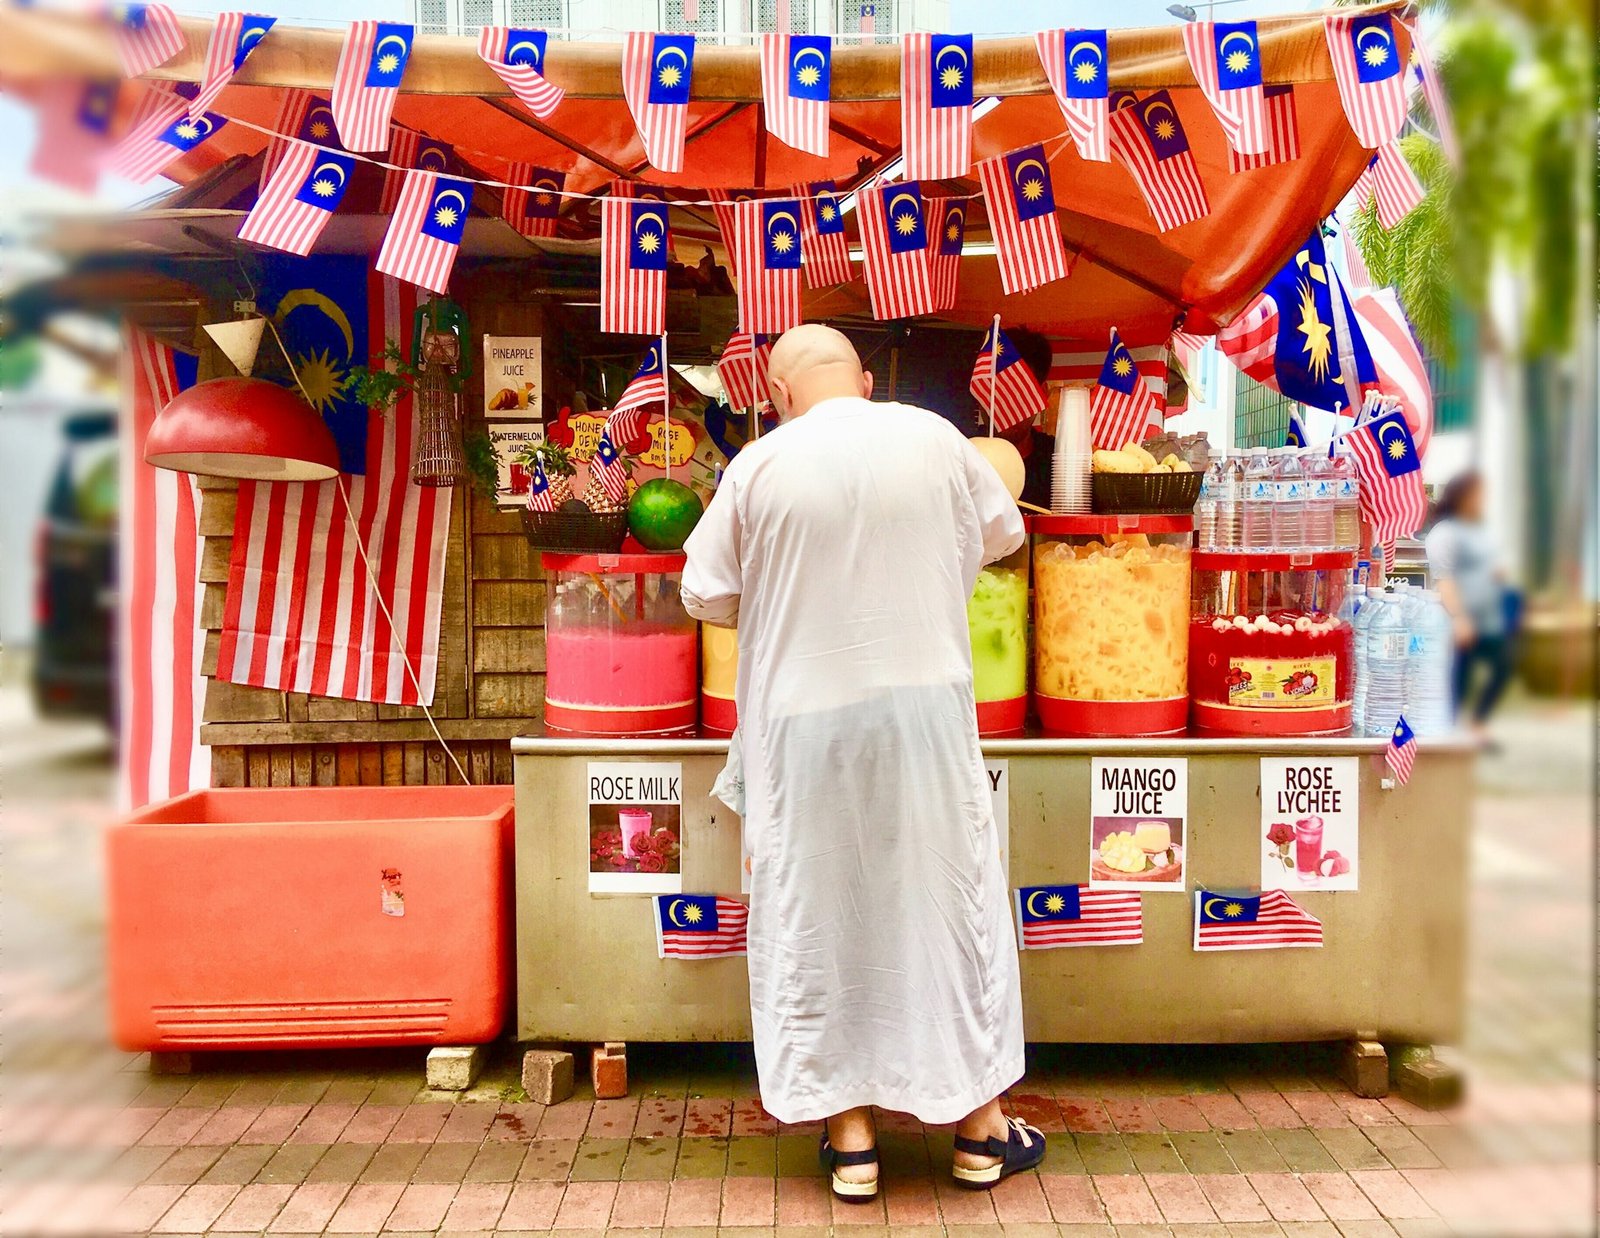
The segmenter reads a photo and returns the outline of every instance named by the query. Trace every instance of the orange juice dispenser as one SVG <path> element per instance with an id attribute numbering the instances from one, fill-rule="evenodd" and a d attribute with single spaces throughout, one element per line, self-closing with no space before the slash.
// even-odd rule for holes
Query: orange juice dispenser
<path id="1" fill-rule="evenodd" d="M 719 734 L 732 734 L 738 725 L 735 695 L 738 664 L 738 629 L 707 624 L 701 624 L 701 723 L 702 729 Z"/>

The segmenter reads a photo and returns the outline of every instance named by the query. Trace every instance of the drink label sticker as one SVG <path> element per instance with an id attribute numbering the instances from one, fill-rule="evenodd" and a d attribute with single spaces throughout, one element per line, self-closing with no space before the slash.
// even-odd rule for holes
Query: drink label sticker
<path id="1" fill-rule="evenodd" d="M 1228 685 L 1229 703 L 1238 706 L 1273 708 L 1329 707 L 1335 703 L 1336 663 L 1333 657 L 1310 658 L 1232 658 L 1229 663 Z"/>
<path id="2" fill-rule="evenodd" d="M 682 764 L 661 762 L 589 762 L 586 767 L 589 854 L 588 887 L 591 893 L 630 894 L 682 893 Z"/>
<path id="3" fill-rule="evenodd" d="M 381 870 L 380 879 L 380 911 L 384 916 L 403 917 L 405 913 L 405 901 L 401 881 L 401 871 L 396 869 L 386 868 Z"/>
<path id="4" fill-rule="evenodd" d="M 1261 758 L 1261 889 L 1352 891 L 1358 889 L 1359 803 L 1360 757 L 1266 758 Z"/>
<path id="5" fill-rule="evenodd" d="M 1091 763 L 1090 888 L 1139 891 L 1184 891 L 1186 866 L 1187 766 L 1186 758 L 1093 758 Z"/>

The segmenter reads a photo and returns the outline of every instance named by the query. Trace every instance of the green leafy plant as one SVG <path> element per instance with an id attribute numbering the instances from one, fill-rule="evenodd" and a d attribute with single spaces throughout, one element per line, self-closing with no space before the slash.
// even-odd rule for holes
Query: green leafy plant
<path id="1" fill-rule="evenodd" d="M 402 396 L 416 393 L 424 378 L 424 370 L 404 354 L 398 342 L 390 338 L 379 356 L 373 359 L 383 364 L 351 367 L 341 385 L 341 390 L 350 397 L 370 409 L 381 412 L 390 411 Z M 447 390 L 459 395 L 465 388 L 465 374 L 444 369 L 436 373 Z"/>
<path id="2" fill-rule="evenodd" d="M 517 462 L 530 469 L 537 463 L 549 478 L 574 476 L 576 470 L 567 448 L 559 444 L 547 442 L 531 444 L 521 449 L 517 456 Z"/>
<path id="3" fill-rule="evenodd" d="M 495 499 L 498 492 L 499 474 L 497 456 L 488 434 L 481 429 L 468 432 L 463 439 L 463 451 L 465 467 L 470 483 L 479 495 L 491 501 Z"/>

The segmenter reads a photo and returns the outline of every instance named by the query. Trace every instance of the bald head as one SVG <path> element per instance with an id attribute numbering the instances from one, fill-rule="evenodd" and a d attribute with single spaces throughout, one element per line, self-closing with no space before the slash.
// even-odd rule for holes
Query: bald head
<path id="1" fill-rule="evenodd" d="M 768 381 L 774 401 L 785 418 L 802 415 L 821 401 L 842 396 L 871 398 L 872 376 L 863 371 L 859 357 L 849 339 L 837 330 L 820 324 L 805 324 L 785 332 L 774 345 L 768 365 Z"/>

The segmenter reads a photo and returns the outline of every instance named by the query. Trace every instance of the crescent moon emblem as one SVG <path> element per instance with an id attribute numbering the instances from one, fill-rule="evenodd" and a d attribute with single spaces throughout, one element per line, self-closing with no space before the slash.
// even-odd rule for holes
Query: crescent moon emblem
<path id="1" fill-rule="evenodd" d="M 1401 423 L 1398 421 L 1390 421 L 1379 431 L 1378 436 L 1380 442 L 1387 442 L 1387 431 L 1392 429 L 1397 431 L 1403 443 L 1405 436 L 1401 428 Z"/>
<path id="2" fill-rule="evenodd" d="M 1204 901 L 1202 909 L 1205 915 L 1211 917 L 1218 919 L 1223 918 L 1218 911 L 1214 910 L 1214 904 L 1225 903 L 1229 900 L 1227 900 L 1214 896 Z"/>
<path id="3" fill-rule="evenodd" d="M 333 119 L 331 108 L 325 106 L 314 109 L 308 115 L 308 121 L 314 121 L 318 119 L 325 119 L 331 122 Z"/>
<path id="4" fill-rule="evenodd" d="M 889 212 L 893 212 L 901 200 L 904 200 L 911 203 L 913 208 L 920 211 L 920 205 L 915 196 L 909 193 L 902 192 L 897 194 L 889 201 L 888 206 Z"/>
<path id="5" fill-rule="evenodd" d="M 1049 913 L 1040 912 L 1035 905 L 1035 900 L 1046 892 L 1041 889 L 1033 892 L 1026 901 L 1026 909 L 1030 915 L 1037 916 L 1042 916 Z"/>
<path id="6" fill-rule="evenodd" d="M 687 56 L 681 48 L 669 45 L 658 52 L 655 58 L 655 64 L 660 65 L 663 59 L 668 56 L 676 56 L 681 65 L 687 68 L 688 62 Z"/>
<path id="7" fill-rule="evenodd" d="M 1066 56 L 1069 63 L 1076 58 L 1080 49 L 1087 49 L 1098 64 L 1101 59 L 1101 54 L 1098 44 L 1092 41 L 1085 40 L 1074 44 Z"/>
<path id="8" fill-rule="evenodd" d="M 664 220 L 659 212 L 651 212 L 648 211 L 640 213 L 634 225 L 636 234 L 641 226 L 647 223 L 654 223 L 664 227 Z"/>
<path id="9" fill-rule="evenodd" d="M 559 189 L 557 182 L 552 178 L 545 177 L 535 181 L 531 188 L 538 190 L 546 190 L 555 191 Z"/>
<path id="10" fill-rule="evenodd" d="M 1162 101 L 1158 100 L 1146 107 L 1143 114 L 1147 120 L 1152 119 L 1158 111 L 1163 111 L 1175 118 L 1175 114 L 1170 106 Z"/>
<path id="11" fill-rule="evenodd" d="M 952 207 L 946 212 L 945 221 L 947 224 L 954 220 L 958 224 L 964 225 L 964 209 L 960 207 Z"/>
<path id="12" fill-rule="evenodd" d="M 682 898 L 670 900 L 667 909 L 668 918 L 675 926 L 682 927 L 686 927 L 683 921 L 679 919 L 678 912 L 678 908 L 683 902 Z"/>
<path id="13" fill-rule="evenodd" d="M 508 62 L 513 60 L 517 53 L 523 49 L 527 49 L 529 53 L 529 58 L 532 64 L 537 66 L 540 60 L 538 46 L 530 40 L 520 40 L 508 49 L 507 56 Z"/>
<path id="14" fill-rule="evenodd" d="M 379 40 L 374 49 L 374 56 L 384 48 L 391 41 L 399 45 L 401 56 L 408 55 L 409 47 L 405 40 L 398 35 L 390 34 Z"/>
<path id="15" fill-rule="evenodd" d="M 1255 46 L 1254 42 L 1246 32 L 1237 30 L 1231 32 L 1222 39 L 1218 51 L 1225 54 L 1232 40 L 1238 39 L 1243 41 L 1248 51 L 1253 51 Z"/>
<path id="16" fill-rule="evenodd" d="M 208 136 L 213 132 L 215 127 L 214 123 L 211 119 L 210 114 L 207 112 L 193 122 L 198 130 L 201 137 Z"/>
<path id="17" fill-rule="evenodd" d="M 242 31 L 239 40 L 239 47 L 241 51 L 250 48 L 254 43 L 259 41 L 267 32 L 267 27 L 251 26 Z"/>
<path id="18" fill-rule="evenodd" d="M 969 59 L 963 47 L 958 44 L 953 43 L 943 46 L 935 60 L 935 65 L 940 64 L 946 55 L 953 53 L 959 55 L 965 65 L 969 63 Z"/>
<path id="19" fill-rule="evenodd" d="M 1132 91 L 1113 94 L 1110 110 L 1114 111 L 1135 108 L 1137 104 L 1137 97 Z"/>
<path id="20" fill-rule="evenodd" d="M 353 356 L 354 342 L 352 326 L 344 311 L 329 296 L 314 289 L 303 288 L 294 290 L 284 295 L 279 301 L 273 316 L 276 323 L 281 326 L 294 311 L 303 307 L 313 308 L 321 312 L 338 327 L 344 339 L 347 358 Z"/>
<path id="21" fill-rule="evenodd" d="M 340 164 L 333 162 L 325 162 L 314 167 L 312 175 L 313 179 L 322 173 L 325 169 L 337 176 L 338 182 L 341 187 L 346 183 L 346 171 Z"/>
<path id="22" fill-rule="evenodd" d="M 1038 168 L 1042 175 L 1046 174 L 1046 169 L 1040 160 L 1032 158 L 1021 161 L 1017 164 L 1013 172 L 1013 181 L 1017 180 L 1025 169 L 1032 167 Z"/>
<path id="23" fill-rule="evenodd" d="M 1356 37 L 1357 44 L 1362 44 L 1368 35 L 1375 35 L 1386 45 L 1392 42 L 1390 34 L 1379 26 L 1366 26 Z"/>
<path id="24" fill-rule="evenodd" d="M 836 200 L 836 195 L 833 191 L 827 190 L 818 190 L 814 197 L 815 202 L 819 204 L 826 202 L 832 202 Z"/>
<path id="25" fill-rule="evenodd" d="M 812 46 L 801 47 L 792 59 L 792 65 L 797 68 L 802 59 L 808 56 L 814 56 L 819 66 L 826 67 L 826 59 L 819 48 Z"/>
<path id="26" fill-rule="evenodd" d="M 653 370 L 659 367 L 658 353 L 656 345 L 652 345 L 649 349 L 644 367 L 645 371 Z"/>
<path id="27" fill-rule="evenodd" d="M 447 199 L 453 198 L 459 203 L 461 213 L 465 215 L 467 208 L 466 199 L 460 191 L 453 189 L 445 189 L 437 194 L 433 200 L 432 206 L 437 207 Z"/>
<path id="28" fill-rule="evenodd" d="M 767 226 L 769 233 L 774 223 L 783 220 L 787 220 L 792 227 L 798 230 L 799 226 L 796 217 L 792 214 L 786 211 L 774 212 L 769 218 Z"/>
<path id="29" fill-rule="evenodd" d="M 440 148 L 431 146 L 423 149 L 418 158 L 418 167 L 427 170 L 443 170 L 446 164 L 444 152 Z"/>

